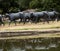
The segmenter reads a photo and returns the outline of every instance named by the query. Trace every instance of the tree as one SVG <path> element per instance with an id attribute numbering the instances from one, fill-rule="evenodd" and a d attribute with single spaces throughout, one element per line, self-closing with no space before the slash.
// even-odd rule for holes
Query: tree
<path id="1" fill-rule="evenodd" d="M 48 10 L 49 11 L 55 9 L 55 10 L 60 12 L 60 0 L 0 0 L 0 13 L 13 12 L 18 12 L 18 10 L 22 10 L 21 11 L 28 9 L 39 9 L 40 11 L 44 10 Z"/>
<path id="2" fill-rule="evenodd" d="M 18 2 L 18 0 L 1 0 L 0 3 L 0 9 L 4 11 L 1 13 L 4 13 L 9 12 L 9 11 L 11 7 L 16 8 L 14 7 L 18 8 L 19 7 Z M 12 10 L 11 9 L 11 11 L 12 11 Z"/>
<path id="3" fill-rule="evenodd" d="M 43 7 L 41 5 L 41 1 L 43 0 L 32 0 L 29 5 L 31 9 L 32 8 L 35 9 L 33 8 L 38 8 Z"/>
<path id="4" fill-rule="evenodd" d="M 19 0 L 19 6 L 21 10 L 24 10 L 29 9 L 29 3 L 33 0 Z"/>

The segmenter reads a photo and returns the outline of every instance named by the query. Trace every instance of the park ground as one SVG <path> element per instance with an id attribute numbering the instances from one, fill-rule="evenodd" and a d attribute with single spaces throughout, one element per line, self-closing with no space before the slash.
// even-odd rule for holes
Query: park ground
<path id="1" fill-rule="evenodd" d="M 9 24 L 7 24 L 4 26 L 0 26 L 0 31 L 17 31 L 21 30 L 19 31 L 28 30 L 37 30 L 50 29 L 59 29 L 60 27 L 60 21 L 58 22 L 54 21 L 56 22 L 52 22 L 52 20 L 49 24 L 45 22 L 45 24 L 43 24 L 43 22 L 35 24 L 36 23 L 25 23 L 27 24 L 19 23 L 21 24 L 17 23 L 16 27 L 13 22 L 9 27 Z"/>
<path id="2" fill-rule="evenodd" d="M 60 29 L 60 21 L 58 22 L 54 21 L 56 22 L 52 22 L 52 20 L 49 24 L 45 22 L 45 24 L 43 24 L 43 22 L 35 24 L 34 23 L 30 24 L 32 23 L 26 23 L 25 25 L 22 23 L 18 24 L 18 22 L 16 26 L 15 27 L 14 23 L 9 26 L 7 23 L 5 26 L 0 26 L 0 32 L 11 32 L 24 31 L 51 31 L 55 30 L 59 31 Z M 1 40 L 6 39 L 24 39 L 33 38 L 46 37 L 52 38 L 53 37 L 60 37 L 60 33 L 56 33 L 52 34 L 53 33 L 50 33 L 46 34 L 42 34 L 34 35 L 22 36 L 9 37 L 0 37 L 0 40 L 3 39 Z"/>

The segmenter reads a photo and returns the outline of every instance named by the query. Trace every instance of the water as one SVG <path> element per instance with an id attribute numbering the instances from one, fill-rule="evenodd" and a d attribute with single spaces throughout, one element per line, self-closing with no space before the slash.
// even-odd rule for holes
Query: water
<path id="1" fill-rule="evenodd" d="M 60 51 L 60 38 L 38 38 L 36 39 L 28 39 L 20 40 L 22 39 L 18 40 L 5 40 L 7 41 L 3 40 L 5 41 L 0 40 L 0 51 Z"/>

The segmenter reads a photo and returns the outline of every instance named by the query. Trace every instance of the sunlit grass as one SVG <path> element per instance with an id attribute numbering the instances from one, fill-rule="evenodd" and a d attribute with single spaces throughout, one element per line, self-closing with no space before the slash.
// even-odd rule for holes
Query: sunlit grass
<path id="1" fill-rule="evenodd" d="M 12 31 L 25 30 L 37 30 L 50 29 L 56 29 L 60 28 L 60 22 L 51 22 L 48 24 L 49 23 L 42 24 L 44 23 L 36 23 L 38 24 L 31 23 L 33 24 L 29 23 L 25 23 L 27 24 L 20 23 L 20 25 L 18 22 L 16 27 L 13 22 L 10 26 L 7 24 L 5 26 L 1 26 L 0 29 L 1 31 L 5 30 L 3 31 L 7 30 L 8 31 Z"/>
<path id="2" fill-rule="evenodd" d="M 35 23 L 30 24 L 32 23 L 26 23 L 24 26 L 23 23 L 17 24 L 17 26 L 14 26 L 14 24 L 11 24 L 9 27 L 7 23 L 5 26 L 1 26 L 0 29 L 2 31 L 10 31 L 8 32 L 13 31 L 11 32 L 15 31 L 19 31 L 20 29 L 20 31 L 27 30 L 34 30 L 32 31 L 37 30 L 37 31 L 40 30 L 45 30 L 45 31 L 49 29 L 55 29 L 59 30 L 60 28 L 60 22 L 53 22 L 55 23 L 51 22 L 49 24 L 45 23 L 46 24 L 41 23 L 33 24 Z M 55 33 L 51 34 L 49 33 L 47 34 L 41 34 L 33 35 L 21 36 L 17 36 L 13 37 L 15 36 L 11 37 L 2 37 L 4 38 L 0 37 L 0 40 L 9 39 L 25 39 L 38 38 L 43 38 L 47 37 L 51 38 L 60 37 L 60 33 Z"/>

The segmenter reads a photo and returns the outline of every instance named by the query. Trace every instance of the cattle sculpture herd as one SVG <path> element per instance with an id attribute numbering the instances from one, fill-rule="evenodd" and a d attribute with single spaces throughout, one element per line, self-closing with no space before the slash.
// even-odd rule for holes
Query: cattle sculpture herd
<path id="1" fill-rule="evenodd" d="M 45 20 L 48 24 L 50 22 L 48 21 L 53 21 L 57 20 L 58 22 L 59 14 L 59 13 L 55 11 L 50 11 L 52 12 L 46 11 L 43 11 L 39 12 L 27 12 L 29 13 L 25 12 L 21 12 L 13 13 L 8 13 L 4 14 L 4 17 L 1 13 L 0 18 L 0 26 L 1 24 L 5 25 L 3 21 L 3 18 L 8 18 L 9 22 L 9 26 L 13 20 L 16 26 L 16 20 L 19 20 L 19 24 L 21 22 L 23 22 L 24 25 L 27 21 L 33 23 L 37 23 L 42 21 L 45 22 Z"/>

